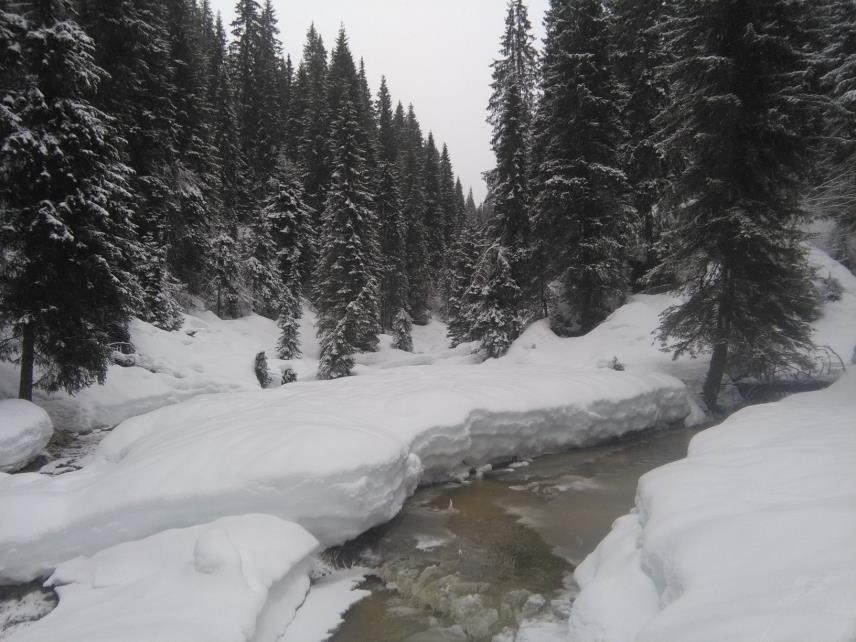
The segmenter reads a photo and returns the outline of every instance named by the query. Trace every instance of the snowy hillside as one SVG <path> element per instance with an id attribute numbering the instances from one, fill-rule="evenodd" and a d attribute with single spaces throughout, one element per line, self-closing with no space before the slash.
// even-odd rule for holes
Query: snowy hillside
<path id="1" fill-rule="evenodd" d="M 746 408 L 693 440 L 687 458 L 653 471 L 640 480 L 635 511 L 617 521 L 612 532 L 575 572 L 583 591 L 572 608 L 568 640 L 579 642 L 754 642 L 758 640 L 848 642 L 856 638 L 856 486 L 856 373 L 850 373 L 828 390 L 792 396 L 780 402 Z"/>

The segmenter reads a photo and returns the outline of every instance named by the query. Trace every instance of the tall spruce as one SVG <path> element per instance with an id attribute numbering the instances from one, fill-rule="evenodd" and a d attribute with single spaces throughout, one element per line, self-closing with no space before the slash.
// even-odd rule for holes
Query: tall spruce
<path id="1" fill-rule="evenodd" d="M 816 115 L 816 98 L 809 90 L 810 70 L 804 44 L 813 20 L 812 2 L 784 0 L 766 2 L 675 0 L 673 19 L 667 24 L 668 46 L 677 59 L 664 69 L 664 80 L 674 88 L 674 101 L 658 120 L 663 140 L 677 169 L 667 204 L 675 220 L 664 238 L 668 252 L 661 269 L 681 276 L 684 302 L 665 311 L 659 338 L 678 355 L 711 351 L 711 360 L 703 391 L 706 404 L 714 410 L 724 373 L 769 375 L 800 360 L 800 355 L 811 346 L 808 319 L 815 309 L 800 225 L 805 220 L 798 203 L 798 193 L 811 166 L 810 141 Z"/>
<path id="2" fill-rule="evenodd" d="M 94 382 L 104 382 L 114 341 L 128 340 L 127 326 L 133 298 L 139 295 L 128 267 L 139 258 L 128 203 L 127 181 L 129 170 L 121 161 L 118 136 L 109 117 L 90 102 L 105 74 L 95 63 L 93 42 L 76 23 L 72 2 L 65 0 L 16 2 L 14 13 L 6 10 L 0 14 L 0 37 L 16 52 L 11 62 L 17 72 L 5 89 L 0 127 L 0 198 L 5 218 L 0 233 L 4 256 L 0 279 L 0 315 L 20 341 L 20 398 L 31 399 L 36 364 L 41 368 L 37 385 L 48 390 L 64 389 L 73 393 Z"/>
<path id="3" fill-rule="evenodd" d="M 637 248 L 630 258 L 634 270 L 633 281 L 637 286 L 645 272 L 656 265 L 656 247 L 664 224 L 657 219 L 655 206 L 664 191 L 666 180 L 666 163 L 656 144 L 654 120 L 664 108 L 668 100 L 668 86 L 656 71 L 668 60 L 659 28 L 666 17 L 666 4 L 661 0 L 611 0 L 613 57 L 612 63 L 623 93 L 620 106 L 623 123 L 627 136 L 621 147 L 620 161 L 630 187 L 631 202 L 638 214 L 633 230 Z"/>
<path id="4" fill-rule="evenodd" d="M 318 334 L 321 344 L 321 354 L 318 375 L 319 379 L 331 379 L 349 375 L 354 363 L 353 354 L 358 350 L 376 348 L 379 330 L 378 285 L 370 267 L 376 243 L 374 226 L 375 218 L 370 208 L 371 198 L 367 190 L 368 177 L 365 172 L 365 156 L 358 139 L 359 115 L 351 100 L 345 95 L 340 103 L 330 142 L 333 152 L 333 170 L 324 213 L 324 230 L 320 252 L 317 301 L 318 321 Z"/>
<path id="5" fill-rule="evenodd" d="M 94 56 L 96 64 L 107 72 L 91 101 L 96 107 L 112 116 L 117 133 L 126 141 L 123 150 L 124 161 L 134 171 L 127 181 L 133 194 L 134 222 L 145 248 L 133 271 L 144 293 L 134 311 L 138 316 L 165 329 L 174 329 L 183 322 L 172 294 L 172 279 L 167 264 L 165 231 L 174 211 L 173 190 L 171 186 L 171 171 L 178 154 L 177 144 L 178 128 L 174 99 L 177 89 L 174 82 L 175 66 L 171 56 L 166 6 L 161 3 L 149 3 L 142 0 L 79 0 L 80 22 L 95 44 Z"/>
<path id="6" fill-rule="evenodd" d="M 269 183 L 269 195 L 265 201 L 264 213 L 269 223 L 273 244 L 276 249 L 276 264 L 280 294 L 276 312 L 280 335 L 277 345 L 277 355 L 283 359 L 292 359 L 301 356 L 299 324 L 302 315 L 302 286 L 308 266 L 307 260 L 312 244 L 311 224 L 312 214 L 304 201 L 302 182 L 295 168 L 281 154 L 274 174 Z"/>
<path id="7" fill-rule="evenodd" d="M 553 279 L 558 286 L 551 319 L 554 330 L 566 334 L 586 334 L 622 302 L 626 284 L 627 229 L 632 215 L 625 176 L 619 165 L 617 150 L 624 136 L 619 114 L 620 92 L 610 66 L 607 14 L 600 0 L 552 0 L 545 18 L 547 32 L 542 67 L 542 97 L 534 124 L 536 153 L 539 163 L 537 169 L 536 223 L 542 255 Z"/>
<path id="8" fill-rule="evenodd" d="M 469 312 L 474 324 L 470 331 L 474 338 L 482 339 L 489 356 L 499 356 L 518 335 L 526 316 L 527 296 L 531 281 L 530 189 L 529 184 L 529 141 L 536 77 L 536 55 L 526 6 L 522 0 L 509 0 L 499 58 L 493 62 L 492 93 L 488 108 L 488 121 L 492 127 L 492 148 L 496 157 L 496 167 L 487 174 L 494 205 L 493 216 L 489 219 L 486 233 L 491 247 L 483 256 L 475 274 L 479 282 L 473 290 L 478 296 L 473 305 L 478 309 Z"/>
<path id="9" fill-rule="evenodd" d="M 415 324 L 424 325 L 429 321 L 430 273 L 430 255 L 425 218 L 424 155 L 423 142 L 420 125 L 411 104 L 402 123 L 399 135 L 399 165 L 402 206 L 406 229 L 408 296 L 409 302 L 408 311 Z"/>

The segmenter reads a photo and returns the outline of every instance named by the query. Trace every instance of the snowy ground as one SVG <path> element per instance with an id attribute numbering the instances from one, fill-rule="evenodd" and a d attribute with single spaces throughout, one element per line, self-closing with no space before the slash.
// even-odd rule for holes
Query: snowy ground
<path id="1" fill-rule="evenodd" d="M 780 402 L 745 408 L 717 427 L 700 433 L 691 443 L 688 458 L 649 472 L 640 480 L 635 512 L 617 521 L 613 531 L 575 572 L 583 590 L 573 606 L 568 637 L 574 642 L 807 642 L 852 642 L 856 637 L 856 426 L 856 373 L 849 373 L 828 390 L 792 396 Z"/>
<path id="2" fill-rule="evenodd" d="M 0 451 L 0 472 L 14 472 L 22 468 L 36 456 L 42 452 L 53 434 L 53 427 L 50 419 L 43 409 L 28 401 L 16 399 L 0 400 Z"/>
<path id="3" fill-rule="evenodd" d="M 356 377 L 332 382 L 313 382 L 318 353 L 310 313 L 303 322 L 303 358 L 289 363 L 273 359 L 276 324 L 257 316 L 223 322 L 212 315 L 188 316 L 182 331 L 167 333 L 140 322 L 133 324 L 134 367 L 112 366 L 108 382 L 71 397 L 59 394 L 37 399 L 62 429 L 84 430 L 125 421 L 90 454 L 82 454 L 77 466 L 50 465 L 44 472 L 81 468 L 56 477 L 34 473 L 0 476 L 0 578 L 20 582 L 58 569 L 62 603 L 31 639 L 53 639 L 73 620 L 71 595 L 102 611 L 89 614 L 113 627 L 113 640 L 123 624 L 104 615 L 125 613 L 128 626 L 143 626 L 141 617 L 155 626 L 171 616 L 166 601 L 138 611 L 124 611 L 123 599 L 181 581 L 194 562 L 187 549 L 206 523 L 257 512 L 299 524 L 324 546 L 340 542 L 392 517 L 420 479 L 462 474 L 484 462 L 512 455 L 532 455 L 586 444 L 685 417 L 697 422 L 702 417 L 675 376 L 694 385 L 707 367 L 703 359 L 674 361 L 652 341 L 659 313 L 676 300 L 666 295 L 634 297 L 587 337 L 560 340 L 542 321 L 528 329 L 505 358 L 482 364 L 470 344 L 449 350 L 441 322 L 414 329 L 415 354 L 392 350 L 389 337 L 382 337 L 380 352 L 359 356 Z M 654 578 L 656 596 L 649 591 L 655 560 L 635 551 L 636 539 L 627 535 L 638 516 L 625 518 L 578 575 L 594 606 L 573 611 L 580 640 L 623 641 L 643 619 L 715 598 L 696 588 L 692 555 L 684 575 L 683 559 L 664 559 Z M 818 251 L 812 260 L 845 286 L 841 300 L 828 303 L 815 326 L 817 343 L 829 345 L 847 361 L 856 341 L 856 278 Z M 171 528 L 183 554 L 170 557 L 152 575 L 125 575 L 104 586 L 96 579 L 62 573 L 113 558 L 113 551 L 149 551 L 156 558 L 150 542 Z M 266 589 L 243 572 L 232 576 L 230 592 L 252 590 L 224 612 L 235 640 L 249 640 L 260 628 L 259 605 L 286 598 L 269 591 L 281 576 L 270 576 Z M 360 595 L 350 590 L 354 577 L 336 577 L 310 590 L 305 606 L 323 604 L 332 620 L 310 623 L 298 609 L 295 625 L 318 631 L 333 626 L 340 610 Z M 640 558 L 639 570 L 622 577 L 619 588 L 628 596 L 615 607 L 597 596 L 598 582 L 624 560 L 613 551 Z M 273 373 L 292 366 L 300 382 L 261 391 L 253 373 L 253 356 L 265 349 Z M 716 485 L 723 472 L 742 474 L 741 465 L 733 462 L 701 477 L 735 501 L 745 487 Z M 599 616 L 615 616 L 623 604 L 621 637 L 596 637 Z M 807 504 L 797 503 L 791 525 L 812 518 L 827 533 L 835 512 L 806 513 Z M 784 450 L 767 449 L 767 475 L 793 468 Z M 294 548 L 266 548 L 286 576 L 296 561 Z M 666 511 L 653 499 L 644 508 L 637 535 Z M 0 396 L 14 389 L 14 371 L 0 363 Z M 555 625 L 539 631 L 540 624 L 517 638 L 546 640 L 557 634 Z M 228 536 L 244 566 L 253 563 L 244 548 L 256 546 Z M 795 445 L 824 453 L 828 439 Z M 802 497 L 794 480 L 788 495 L 768 494 L 789 501 Z M 649 481 L 640 488 L 640 501 L 655 496 Z M 658 630 L 650 640 L 688 639 Z M 800 590 L 826 595 L 813 579 Z M 727 536 L 704 543 L 730 550 Z M 784 556 L 781 568 L 799 570 L 796 560 Z M 716 556 L 723 577 L 735 569 Z M 626 369 L 622 373 L 609 368 L 615 357 Z M 199 639 L 190 630 L 172 639 Z M 77 555 L 95 555 L 88 561 L 68 562 Z M 125 597 L 100 600 L 112 590 Z M 836 482 L 852 489 L 852 477 Z"/>

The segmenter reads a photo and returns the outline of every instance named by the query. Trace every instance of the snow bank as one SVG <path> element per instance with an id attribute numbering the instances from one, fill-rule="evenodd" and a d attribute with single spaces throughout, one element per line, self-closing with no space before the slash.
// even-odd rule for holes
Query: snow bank
<path id="1" fill-rule="evenodd" d="M 45 448 L 53 433 L 53 427 L 47 412 L 29 401 L 17 399 L 0 400 L 0 472 L 14 472 L 25 466 Z"/>
<path id="2" fill-rule="evenodd" d="M 505 359 L 518 363 L 533 364 L 567 363 L 582 368 L 605 367 L 616 357 L 628 371 L 637 372 L 651 371 L 668 373 L 687 382 L 702 382 L 709 362 L 706 356 L 696 359 L 685 356 L 673 361 L 671 353 L 662 351 L 655 337 L 661 313 L 669 307 L 680 303 L 680 299 L 670 294 L 646 295 L 633 295 L 626 304 L 618 309 L 605 321 L 585 336 L 573 338 L 560 338 L 551 331 L 547 320 L 541 320 L 531 325 L 514 343 Z M 829 346 L 848 364 L 856 346 L 856 276 L 819 249 L 812 248 L 808 257 L 819 278 L 834 277 L 843 286 L 840 300 L 825 302 L 821 310 L 821 317 L 811 325 L 814 331 L 812 339 L 819 346 Z"/>
<path id="3" fill-rule="evenodd" d="M 666 375 L 637 375 L 606 370 L 590 371 L 491 362 L 479 366 L 410 368 L 406 372 L 389 370 L 366 377 L 353 377 L 330 382 L 293 383 L 275 390 L 198 397 L 124 422 L 102 442 L 93 462 L 83 469 L 54 478 L 32 474 L 0 480 L 0 579 L 25 580 L 43 573 L 66 559 L 170 528 L 191 526 L 224 516 L 250 512 L 271 514 L 303 525 L 326 546 L 342 542 L 392 518 L 421 479 L 515 454 L 526 456 L 587 444 L 683 418 L 689 411 L 684 384 Z"/>
<path id="4" fill-rule="evenodd" d="M 173 642 L 231 642 L 253 640 L 274 642 L 290 622 L 309 591 L 309 564 L 319 542 L 299 526 L 264 514 L 224 518 L 209 524 L 178 530 L 169 530 L 142 540 L 125 543 L 102 551 L 89 558 L 77 558 L 60 565 L 47 583 L 56 587 L 61 602 L 50 614 L 9 638 L 10 642 L 52 641 L 60 639 L 96 642 L 169 640 Z"/>
<path id="5" fill-rule="evenodd" d="M 617 520 L 613 530 L 575 572 L 583 591 L 575 602 L 569 624 L 569 639 L 575 642 L 736 642 L 850 642 L 856 637 L 856 373 L 850 372 L 828 390 L 792 396 L 780 402 L 745 408 L 717 427 L 698 434 L 691 443 L 687 458 L 647 473 L 639 482 L 635 513 Z"/>

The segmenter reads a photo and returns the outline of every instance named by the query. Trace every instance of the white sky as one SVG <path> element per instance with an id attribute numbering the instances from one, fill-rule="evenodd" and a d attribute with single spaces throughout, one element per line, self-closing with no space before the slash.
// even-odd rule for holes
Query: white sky
<path id="1" fill-rule="evenodd" d="M 386 75 L 393 100 L 413 103 L 424 134 L 433 131 L 438 147 L 448 144 L 456 173 L 461 177 L 465 192 L 471 185 L 477 203 L 486 195 L 481 173 L 493 166 L 489 126 L 485 123 L 486 109 L 490 93 L 490 64 L 497 55 L 506 9 L 506 0 L 292 0 L 275 0 L 281 40 L 296 66 L 300 59 L 307 29 L 313 20 L 329 51 L 334 42 L 340 23 L 344 23 L 355 60 L 364 57 L 369 82 L 375 95 L 382 74 Z M 542 19 L 548 0 L 528 0 L 529 15 L 539 47 L 543 36 Z M 226 25 L 232 20 L 235 0 L 211 0 L 213 9 L 221 12 Z"/>

